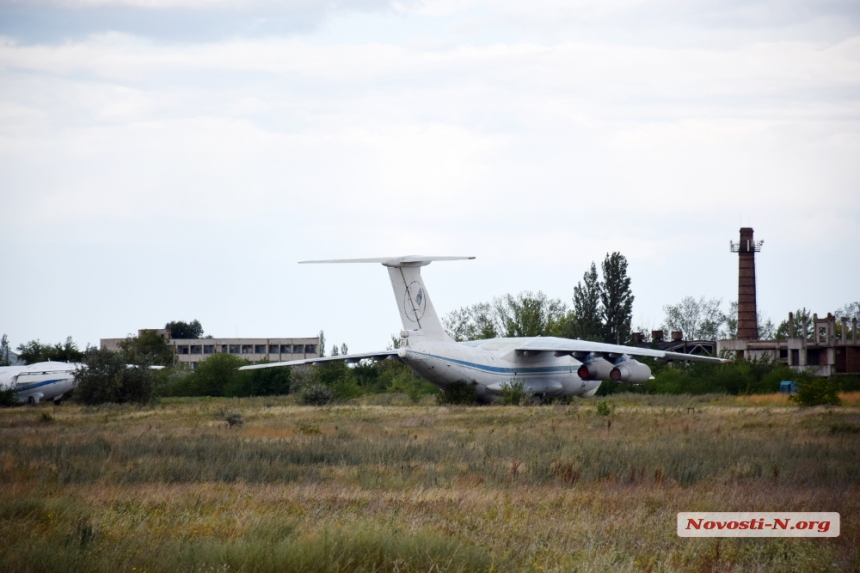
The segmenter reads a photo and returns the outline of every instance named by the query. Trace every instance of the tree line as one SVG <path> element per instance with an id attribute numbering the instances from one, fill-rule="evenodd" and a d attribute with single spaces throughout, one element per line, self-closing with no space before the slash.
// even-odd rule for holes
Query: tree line
<path id="1" fill-rule="evenodd" d="M 119 343 L 118 351 L 88 347 L 82 351 L 71 338 L 53 345 L 32 341 L 18 346 L 19 358 L 28 364 L 45 361 L 80 362 L 87 366 L 79 372 L 75 398 L 83 403 L 126 402 L 145 403 L 162 396 L 257 396 L 294 394 L 300 403 L 319 404 L 385 392 L 402 392 L 417 402 L 423 395 L 440 393 L 434 386 L 418 378 L 400 361 L 365 362 L 350 368 L 340 361 L 317 367 L 278 368 L 238 371 L 250 362 L 232 354 L 217 353 L 198 363 L 196 369 L 175 362 L 174 347 L 156 330 L 143 330 Z M 500 337 L 556 336 L 622 344 L 630 339 L 633 297 L 626 259 L 619 252 L 606 255 L 599 275 L 593 262 L 575 287 L 571 306 L 540 292 L 525 291 L 517 295 L 508 294 L 456 310 L 442 318 L 446 329 L 456 341 Z M 780 380 L 797 380 L 806 375 L 766 359 L 719 365 L 702 364 L 668 367 L 662 363 L 650 363 L 655 379 L 637 387 L 603 382 L 599 395 L 623 391 L 654 393 L 692 393 L 722 392 L 736 394 L 778 391 Z M 721 311 L 721 300 L 686 297 L 678 305 L 665 305 L 664 330 L 683 330 L 687 339 L 708 339 L 732 336 L 737 317 Z M 177 338 L 203 338 L 203 326 L 196 320 L 190 322 L 174 321 L 164 325 Z M 860 318 L 860 301 L 838 308 L 835 317 Z M 801 333 L 803 320 L 812 320 L 806 307 L 794 312 L 794 333 Z M 773 331 L 776 338 L 787 338 L 791 327 L 786 319 Z M 331 356 L 349 353 L 345 343 L 331 346 Z M 847 389 L 860 389 L 859 380 L 845 378 L 841 384 Z M 0 351 L 0 361 L 10 345 L 4 334 Z M 400 340 L 393 335 L 389 349 L 398 347 Z M 325 334 L 320 330 L 320 351 L 325 347 Z"/>
<path id="2" fill-rule="evenodd" d="M 686 340 L 711 340 L 737 338 L 737 301 L 730 302 L 728 312 L 722 312 L 722 299 L 701 297 L 698 299 L 688 296 L 675 305 L 667 305 L 663 307 L 665 317 L 660 329 L 667 331 L 682 331 Z M 806 323 L 806 336 L 811 336 L 813 314 L 805 306 L 793 312 L 793 324 L 789 325 L 788 316 L 776 326 L 769 318 L 762 318 L 760 311 L 757 318 L 759 338 L 765 340 L 784 340 L 790 337 L 793 331 L 795 337 L 801 337 Z M 837 337 L 841 335 L 841 319 L 845 316 L 849 321 L 856 317 L 860 322 L 860 301 L 844 305 L 835 311 Z"/>
<path id="3" fill-rule="evenodd" d="M 454 340 L 461 341 L 502 337 L 519 337 L 552 336 L 623 344 L 631 340 L 632 311 L 634 299 L 627 270 L 628 260 L 619 252 L 608 253 L 601 265 L 601 277 L 594 262 L 573 290 L 572 305 L 568 305 L 560 299 L 551 298 L 542 292 L 523 291 L 517 295 L 508 294 L 496 297 L 492 301 L 478 303 L 452 311 L 442 318 L 445 329 Z"/>

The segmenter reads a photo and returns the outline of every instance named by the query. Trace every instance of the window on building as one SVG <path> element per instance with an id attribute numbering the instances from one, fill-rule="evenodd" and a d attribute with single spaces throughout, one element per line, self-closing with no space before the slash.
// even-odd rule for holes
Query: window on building
<path id="1" fill-rule="evenodd" d="M 259 345 L 255 345 L 254 352 L 256 354 L 266 354 L 266 345 L 264 344 L 257 344 Z"/>
<path id="2" fill-rule="evenodd" d="M 288 354 L 291 353 L 291 345 L 286 344 L 282 344 L 281 346 L 280 344 L 280 353 L 284 354 Z"/>
<path id="3" fill-rule="evenodd" d="M 229 353 L 234 354 L 239 354 L 240 352 L 240 346 L 236 344 L 230 344 L 229 347 Z"/>
<path id="4" fill-rule="evenodd" d="M 295 354 L 303 354 L 304 352 L 304 345 L 293 345 L 292 348 L 292 353 Z"/>
<path id="5" fill-rule="evenodd" d="M 280 345 L 274 344 L 270 345 L 269 346 L 269 353 L 272 354 L 278 354 L 279 352 Z"/>
<path id="6" fill-rule="evenodd" d="M 228 345 L 221 344 L 221 353 L 227 353 L 228 351 Z"/>
<path id="7" fill-rule="evenodd" d="M 187 345 L 178 345 L 177 348 L 177 354 L 184 355 L 190 354 L 189 353 L 189 346 Z"/>
<path id="8" fill-rule="evenodd" d="M 197 355 L 202 354 L 202 346 L 200 345 L 192 345 L 190 348 L 190 353 L 194 355 Z"/>
<path id="9" fill-rule="evenodd" d="M 312 354 L 316 353 L 316 345 L 310 344 L 306 345 L 305 344 L 304 352 L 308 354 Z"/>
<path id="10" fill-rule="evenodd" d="M 215 345 L 203 345 L 203 354 L 214 354 L 215 352 Z"/>
<path id="11" fill-rule="evenodd" d="M 241 353 L 244 354 L 252 354 L 253 352 L 253 345 L 247 344 L 243 345 L 241 345 Z"/>

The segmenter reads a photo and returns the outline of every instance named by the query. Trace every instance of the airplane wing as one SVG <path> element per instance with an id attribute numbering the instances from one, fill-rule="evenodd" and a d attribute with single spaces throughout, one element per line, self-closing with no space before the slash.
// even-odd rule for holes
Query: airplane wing
<path id="1" fill-rule="evenodd" d="M 538 337 L 526 341 L 515 349 L 516 351 L 529 353 L 552 352 L 559 356 L 564 355 L 573 355 L 576 359 L 583 358 L 589 353 L 602 354 L 627 355 L 638 357 L 648 357 L 661 360 L 680 360 L 701 362 L 720 363 L 731 362 L 728 360 L 715 357 L 664 351 L 657 349 L 635 347 L 553 337 Z"/>
<path id="2" fill-rule="evenodd" d="M 309 364 L 317 366 L 330 362 L 344 361 L 348 364 L 360 362 L 362 360 L 399 360 L 397 350 L 354 354 L 341 355 L 328 357 L 322 357 L 291 361 L 257 364 L 240 367 L 239 370 L 250 370 L 277 367 L 307 365 Z"/>

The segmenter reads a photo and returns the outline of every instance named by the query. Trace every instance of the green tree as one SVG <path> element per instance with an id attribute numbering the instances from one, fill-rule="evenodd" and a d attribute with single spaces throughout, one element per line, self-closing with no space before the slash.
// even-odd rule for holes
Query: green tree
<path id="1" fill-rule="evenodd" d="M 277 395 L 284 395 L 290 392 L 291 368 L 271 368 L 240 371 L 239 368 L 250 364 L 250 362 L 232 354 L 224 353 L 217 353 L 198 363 L 195 370 L 180 377 L 169 389 L 170 394 L 178 396 L 216 396 L 235 397 Z"/>
<path id="2" fill-rule="evenodd" d="M 42 345 L 37 339 L 18 346 L 17 348 L 19 359 L 26 364 L 31 364 L 39 362 L 47 361 L 46 355 L 50 346 L 48 345 Z"/>
<path id="3" fill-rule="evenodd" d="M 189 378 L 187 395 L 220 396 L 224 395 L 225 389 L 229 386 L 235 387 L 242 384 L 233 378 L 244 376 L 244 371 L 238 371 L 239 367 L 249 364 L 249 362 L 234 355 L 226 353 L 217 353 L 198 363 L 197 368 Z"/>
<path id="4" fill-rule="evenodd" d="M 573 327 L 572 338 L 594 341 L 602 340 L 604 330 L 601 318 L 602 313 L 601 302 L 601 284 L 599 280 L 596 265 L 592 262 L 589 270 L 584 273 L 583 280 L 574 287 L 573 306 Z"/>
<path id="5" fill-rule="evenodd" d="M 478 303 L 449 312 L 442 320 L 445 328 L 451 338 L 458 342 L 472 340 L 492 339 L 498 336 L 493 315 L 493 305 L 489 303 Z"/>
<path id="6" fill-rule="evenodd" d="M 733 339 L 737 339 L 738 321 L 738 301 L 731 301 L 729 305 L 729 311 L 725 316 L 725 328 L 720 333 L 721 338 Z"/>
<path id="7" fill-rule="evenodd" d="M 81 362 L 84 357 L 84 352 L 80 351 L 77 345 L 71 337 L 67 337 L 65 342 L 52 345 L 42 345 L 38 339 L 18 346 L 19 358 L 26 364 L 31 364 L 48 361 L 69 362 Z"/>
<path id="8" fill-rule="evenodd" d="M 0 339 L 0 366 L 7 366 L 11 365 L 10 352 L 11 352 L 9 344 L 7 335 L 4 333 Z"/>
<path id="9" fill-rule="evenodd" d="M 154 330 L 147 329 L 140 332 L 138 336 L 130 337 L 119 343 L 119 347 L 131 364 L 144 363 L 163 366 L 172 366 L 174 362 L 174 348 L 167 339 Z"/>
<path id="10" fill-rule="evenodd" d="M 808 325 L 807 329 L 811 328 L 811 320 L 812 316 L 809 310 L 804 307 L 792 313 L 793 323 L 791 326 L 787 318 L 780 323 L 775 332 L 775 339 L 780 340 L 785 340 L 793 336 L 803 338 L 803 326 L 805 321 Z"/>
<path id="11" fill-rule="evenodd" d="M 508 294 L 494 300 L 494 312 L 498 330 L 506 337 L 528 337 L 554 335 L 564 328 L 564 324 L 568 317 L 567 309 L 563 302 L 558 299 L 552 299 L 542 292 L 533 293 L 529 291 L 524 291 L 515 296 Z"/>
<path id="12" fill-rule="evenodd" d="M 105 349 L 89 348 L 84 357 L 84 366 L 80 367 L 75 374 L 77 385 L 74 396 L 84 404 L 93 405 L 107 402 L 122 403 L 128 402 L 147 403 L 154 397 L 155 373 L 144 363 L 129 366 L 128 357 L 120 352 L 115 352 Z"/>
<path id="13" fill-rule="evenodd" d="M 203 329 L 201 323 L 195 319 L 188 323 L 181 321 L 175 321 L 169 322 L 165 325 L 165 329 L 169 330 L 173 339 L 198 339 L 203 337 Z"/>
<path id="14" fill-rule="evenodd" d="M 850 321 L 855 317 L 860 322 L 860 300 L 855 302 L 846 304 L 835 312 L 835 316 L 837 319 L 846 318 Z"/>
<path id="15" fill-rule="evenodd" d="M 234 397 L 284 395 L 290 393 L 291 368 L 283 367 L 276 367 L 272 368 L 258 369 L 247 371 L 235 371 L 230 377 L 222 392 L 223 396 Z"/>
<path id="16" fill-rule="evenodd" d="M 698 299 L 688 296 L 675 305 L 667 305 L 663 307 L 666 317 L 661 328 L 665 331 L 681 331 L 687 340 L 716 340 L 727 317 L 721 311 L 722 300 L 716 298 L 707 299 L 703 296 Z"/>
<path id="17" fill-rule="evenodd" d="M 627 259 L 617 251 L 607 255 L 602 265 L 603 282 L 601 286 L 601 301 L 603 309 L 604 327 L 604 340 L 609 343 L 621 344 L 629 340 L 631 331 L 633 296 L 630 286 L 631 280 L 627 273 Z"/>
<path id="18" fill-rule="evenodd" d="M 80 351 L 77 345 L 73 340 L 71 336 L 69 336 L 64 343 L 58 343 L 52 346 L 51 350 L 49 353 L 49 359 L 53 361 L 65 362 L 69 363 L 82 361 L 84 357 L 84 352 Z"/>
<path id="19" fill-rule="evenodd" d="M 321 330 L 319 332 L 319 356 L 321 357 L 325 357 L 325 344 L 326 342 L 324 332 L 325 331 Z"/>

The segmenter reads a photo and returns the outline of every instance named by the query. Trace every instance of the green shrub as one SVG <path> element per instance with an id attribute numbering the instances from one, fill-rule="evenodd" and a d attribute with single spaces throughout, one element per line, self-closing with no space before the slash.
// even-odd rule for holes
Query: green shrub
<path id="1" fill-rule="evenodd" d="M 239 367 L 249 364 L 249 362 L 231 354 L 223 353 L 217 353 L 198 363 L 197 367 L 190 376 L 183 378 L 178 385 L 176 395 L 187 396 L 223 396 L 228 388 L 234 389 L 242 386 L 247 376 L 246 372 L 238 371 Z"/>
<path id="2" fill-rule="evenodd" d="M 795 371 L 764 356 L 762 359 L 742 360 L 721 364 L 676 362 L 671 366 L 653 366 L 654 378 L 641 386 L 646 393 L 667 394 L 692 394 L 725 393 L 735 395 L 778 392 L 780 380 L 795 380 L 797 375 Z M 606 395 L 611 392 L 609 387 L 600 394 Z"/>
<path id="3" fill-rule="evenodd" d="M 19 403 L 11 387 L 6 389 L 0 389 L 0 407 L 4 407 L 11 406 L 15 405 Z"/>
<path id="4" fill-rule="evenodd" d="M 387 390 L 390 393 L 402 393 L 407 395 L 413 403 L 417 403 L 424 396 L 437 393 L 438 389 L 430 383 L 406 373 L 393 379 Z"/>
<path id="5" fill-rule="evenodd" d="M 526 402 L 529 395 L 525 390 L 525 385 L 523 381 L 518 379 L 513 379 L 502 386 L 500 403 L 503 405 L 520 405 Z"/>
<path id="6" fill-rule="evenodd" d="M 229 412 L 225 414 L 224 419 L 227 423 L 229 427 L 239 426 L 240 427 L 244 424 L 244 420 L 240 413 L 234 412 Z"/>
<path id="7" fill-rule="evenodd" d="M 154 396 L 155 380 L 154 371 L 149 369 L 146 363 L 135 366 L 128 366 L 124 355 L 105 349 L 89 348 L 83 360 L 87 367 L 78 369 L 75 375 L 77 384 L 74 395 L 76 399 L 87 405 L 93 405 L 111 402 L 116 403 L 134 402 L 141 403 L 150 402 Z"/>
<path id="8" fill-rule="evenodd" d="M 790 396 L 789 399 L 801 406 L 832 405 L 841 405 L 841 401 L 838 395 L 838 385 L 828 379 L 815 377 L 810 379 L 799 381 L 797 394 Z"/>
<path id="9" fill-rule="evenodd" d="M 241 371 L 237 369 L 252 363 L 237 356 L 226 353 L 217 353 L 198 363 L 196 370 L 179 367 L 173 368 L 169 373 L 161 375 L 164 379 L 159 388 L 165 395 L 178 396 L 213 396 L 238 397 L 284 395 L 289 393 L 291 384 L 291 369 L 278 367 Z"/>
<path id="10" fill-rule="evenodd" d="M 311 384 L 304 387 L 297 396 L 298 402 L 305 405 L 318 406 L 326 405 L 334 400 L 334 393 L 331 388 L 322 384 Z"/>
<path id="11" fill-rule="evenodd" d="M 847 392 L 860 391 L 860 375 L 854 374 L 837 374 L 831 377 L 831 381 L 837 384 L 840 391 Z"/>
<path id="12" fill-rule="evenodd" d="M 602 401 L 597 404 L 597 414 L 601 416 L 607 416 L 611 414 L 611 409 L 609 405 L 604 401 Z"/>
<path id="13" fill-rule="evenodd" d="M 462 381 L 450 384 L 450 385 L 437 395 L 437 403 L 440 405 L 473 405 L 477 403 L 477 392 L 474 384 Z"/>
<path id="14" fill-rule="evenodd" d="M 317 435 L 321 434 L 321 430 L 319 425 L 305 421 L 301 421 L 296 424 L 296 432 L 307 435 Z"/>

